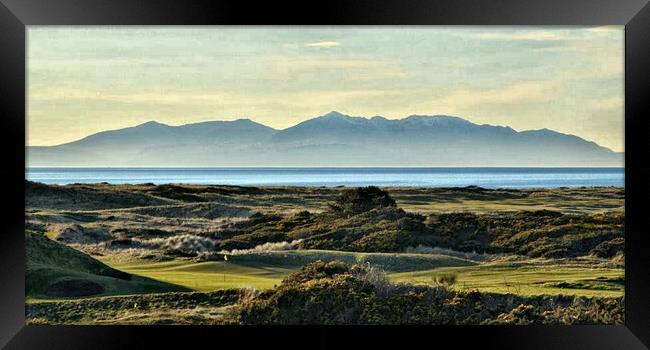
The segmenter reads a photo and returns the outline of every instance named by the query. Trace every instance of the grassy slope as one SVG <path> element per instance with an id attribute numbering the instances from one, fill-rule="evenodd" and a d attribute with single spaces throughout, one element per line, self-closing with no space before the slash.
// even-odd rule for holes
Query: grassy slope
<path id="1" fill-rule="evenodd" d="M 105 292 L 100 295 L 133 294 L 173 291 L 183 291 L 188 289 L 183 287 L 161 282 L 138 276 L 131 276 L 108 266 L 85 254 L 61 244 L 53 241 L 46 237 L 32 232 L 26 232 L 26 242 L 27 263 L 26 280 L 26 296 L 36 298 L 48 298 L 45 292 L 51 284 L 65 280 L 82 280 L 97 283 L 103 287 Z"/>

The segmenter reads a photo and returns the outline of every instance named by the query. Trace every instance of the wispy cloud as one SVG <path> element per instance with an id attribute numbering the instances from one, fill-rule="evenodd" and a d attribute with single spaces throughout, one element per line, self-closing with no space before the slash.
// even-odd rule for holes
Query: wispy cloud
<path id="1" fill-rule="evenodd" d="M 622 33 L 623 29 L 623 27 L 621 26 L 617 26 L 611 25 L 609 26 L 601 26 L 589 28 L 587 30 L 592 33 L 602 33 L 606 34 L 613 33 Z"/>
<path id="2" fill-rule="evenodd" d="M 342 45 L 338 42 L 334 41 L 322 41 L 318 42 L 314 42 L 305 44 L 305 46 L 312 47 L 325 48 L 341 46 Z"/>
<path id="3" fill-rule="evenodd" d="M 518 31 L 516 32 L 495 32 L 479 33 L 475 35 L 476 38 L 484 40 L 511 41 L 511 40 L 522 41 L 558 41 L 568 39 L 561 32 L 555 31 Z"/>

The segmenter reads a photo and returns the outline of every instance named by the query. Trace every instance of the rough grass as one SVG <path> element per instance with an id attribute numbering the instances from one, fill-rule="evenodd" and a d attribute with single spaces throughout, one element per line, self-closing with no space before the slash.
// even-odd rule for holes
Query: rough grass
<path id="1" fill-rule="evenodd" d="M 88 298 L 73 300 L 61 300 L 53 301 L 31 300 L 26 305 L 27 324 L 145 324 L 211 324 L 219 322 L 223 317 L 228 306 L 239 300 L 241 291 L 237 290 L 224 290 L 219 292 L 205 293 L 169 293 Z"/>

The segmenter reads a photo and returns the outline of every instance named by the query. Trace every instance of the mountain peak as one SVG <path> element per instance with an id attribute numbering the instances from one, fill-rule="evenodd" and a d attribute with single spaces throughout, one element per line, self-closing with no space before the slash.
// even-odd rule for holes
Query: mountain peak
<path id="1" fill-rule="evenodd" d="M 138 125 L 135 127 L 149 127 L 164 126 L 168 126 L 168 125 L 158 122 L 154 120 L 152 120 Z"/>
<path id="2" fill-rule="evenodd" d="M 262 125 L 248 118 L 240 118 L 227 122 L 235 125 Z"/>
<path id="3" fill-rule="evenodd" d="M 336 111 L 332 111 L 324 115 L 322 116 L 324 117 L 347 117 L 347 116 L 343 114 Z"/>

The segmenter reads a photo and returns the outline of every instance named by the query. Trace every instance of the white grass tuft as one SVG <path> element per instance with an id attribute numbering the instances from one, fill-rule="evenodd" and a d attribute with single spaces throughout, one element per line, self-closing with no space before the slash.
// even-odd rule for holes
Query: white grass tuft
<path id="1" fill-rule="evenodd" d="M 293 250 L 297 249 L 302 240 L 295 240 L 291 242 L 284 242 L 266 243 L 262 244 L 250 249 L 235 249 L 231 251 L 222 251 L 218 254 L 241 255 L 257 253 L 279 251 L 284 251 Z"/>

